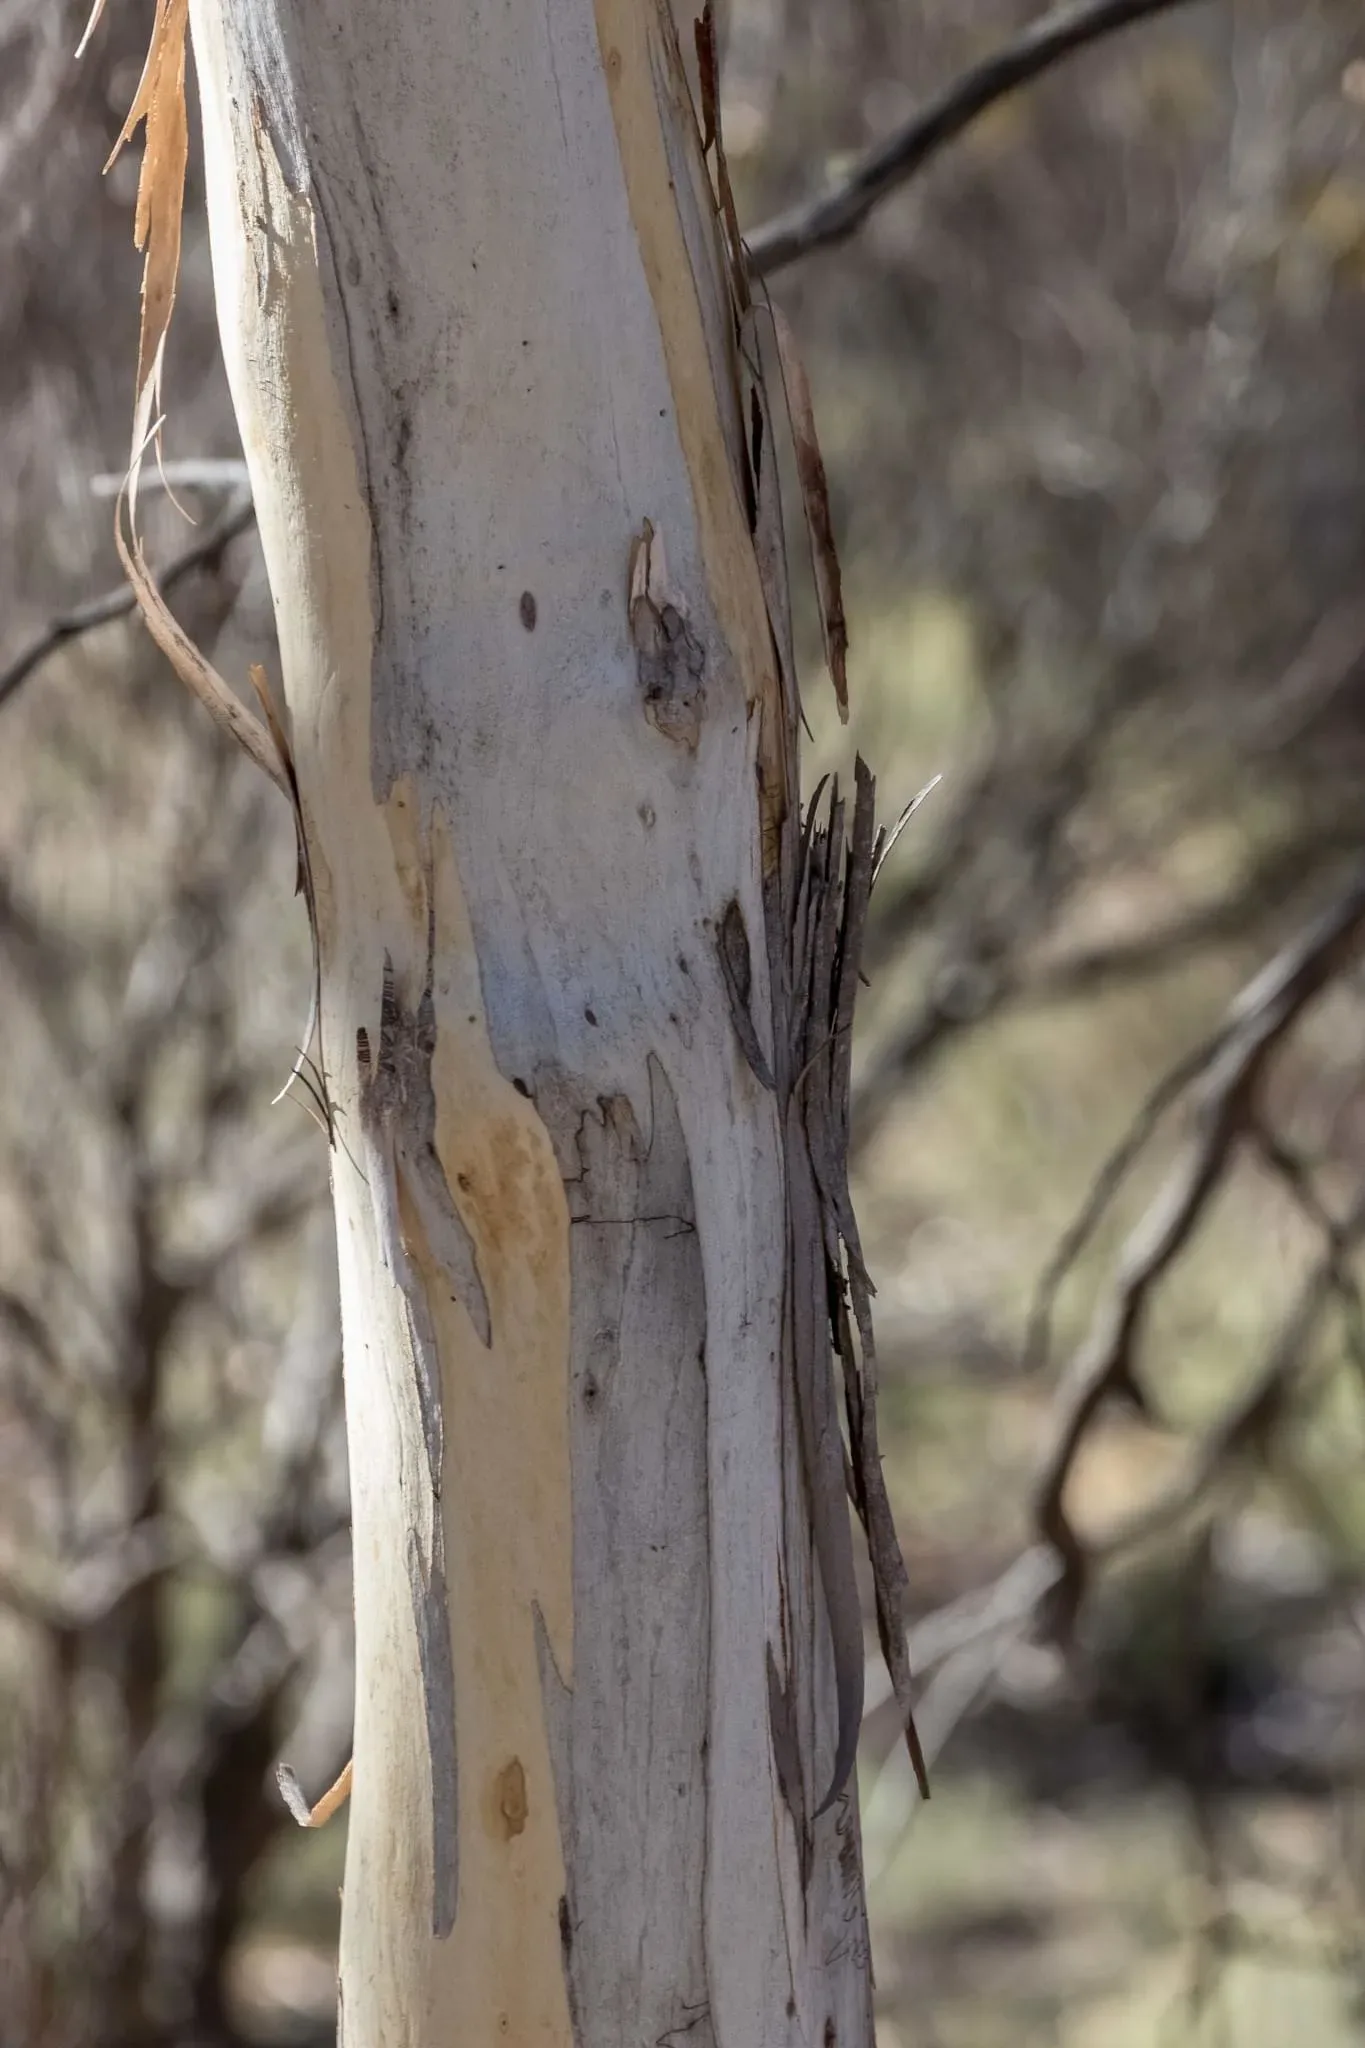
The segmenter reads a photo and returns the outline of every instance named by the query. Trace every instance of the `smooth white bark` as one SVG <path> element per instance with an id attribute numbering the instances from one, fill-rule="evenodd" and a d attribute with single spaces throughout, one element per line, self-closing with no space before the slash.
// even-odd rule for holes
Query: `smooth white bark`
<path id="1" fill-rule="evenodd" d="M 872 2037 L 856 1814 L 848 1797 L 811 1825 L 835 1749 L 833 1682 L 782 1337 L 786 1199 L 777 1109 L 739 1044 L 716 952 L 722 918 L 737 903 L 750 940 L 754 1029 L 771 1046 L 758 760 L 781 752 L 772 635 L 735 463 L 740 423 L 711 193 L 667 11 L 650 0 L 472 0 L 455 8 L 426 0 L 193 0 L 221 330 L 276 603 L 288 710 L 318 893 L 324 1063 L 340 1123 L 334 1164 L 354 1499 L 358 1698 L 342 1943 L 343 2031 L 350 2048 L 864 2046 Z M 774 1761 L 770 1667 L 792 1698 L 806 1797 L 794 1823 Z"/>

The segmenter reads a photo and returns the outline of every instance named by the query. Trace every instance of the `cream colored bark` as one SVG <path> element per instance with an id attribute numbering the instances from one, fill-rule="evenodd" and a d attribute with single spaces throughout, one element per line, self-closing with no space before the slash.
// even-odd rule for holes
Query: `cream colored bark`
<path id="1" fill-rule="evenodd" d="M 846 1795 L 812 1821 L 833 1769 L 837 1712 L 830 1637 L 790 1360 L 791 1256 L 781 1097 L 754 1069 L 780 1066 L 765 928 L 779 846 L 790 843 L 796 731 L 779 667 L 741 469 L 749 420 L 710 185 L 667 8 L 652 1 L 192 0 L 222 336 L 276 605 L 287 708 L 318 900 L 322 1058 L 339 1124 L 334 1167 L 353 1484 L 358 1690 L 340 1977 L 347 2048 L 866 2047 L 872 2031 L 855 1802 Z"/>

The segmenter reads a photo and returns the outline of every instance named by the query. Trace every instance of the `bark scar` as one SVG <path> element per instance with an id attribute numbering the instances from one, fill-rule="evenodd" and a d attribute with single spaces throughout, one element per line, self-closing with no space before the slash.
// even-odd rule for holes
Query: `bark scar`
<path id="1" fill-rule="evenodd" d="M 664 736 L 696 751 L 705 705 L 706 650 L 689 623 L 685 602 L 669 583 L 662 538 L 648 519 L 631 547 L 628 602 L 629 618 L 646 718 Z"/>

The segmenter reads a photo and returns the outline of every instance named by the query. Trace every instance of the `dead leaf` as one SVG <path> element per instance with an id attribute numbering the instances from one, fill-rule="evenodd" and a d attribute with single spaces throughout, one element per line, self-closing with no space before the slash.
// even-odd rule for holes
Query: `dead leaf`
<path id="1" fill-rule="evenodd" d="M 793 437 L 826 653 L 841 722 L 847 725 L 849 714 L 846 661 L 848 638 L 842 595 L 842 581 L 830 510 L 827 476 L 816 432 L 810 388 L 792 330 L 780 308 L 772 304 L 771 313 Z"/>

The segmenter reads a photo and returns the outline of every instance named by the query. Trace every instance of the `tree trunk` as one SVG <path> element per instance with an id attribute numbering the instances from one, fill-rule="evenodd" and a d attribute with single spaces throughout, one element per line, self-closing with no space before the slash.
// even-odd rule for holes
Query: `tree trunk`
<path id="1" fill-rule="evenodd" d="M 334 1166 L 353 1491 L 358 1694 L 340 1968 L 348 2048 L 749 2048 L 870 2043 L 870 1974 L 854 1799 L 818 1811 L 855 1712 L 847 1508 L 831 1375 L 820 1194 L 795 1139 L 802 1055 L 787 934 L 800 884 L 795 702 L 784 638 L 770 443 L 742 283 L 723 233 L 668 8 L 656 0 L 513 1 L 193 0 L 220 322 L 277 612 L 287 710 L 311 865 L 320 956 L 320 1053 L 337 1119 Z M 820 1371 L 802 1384 L 812 1317 L 822 1327 Z"/>

